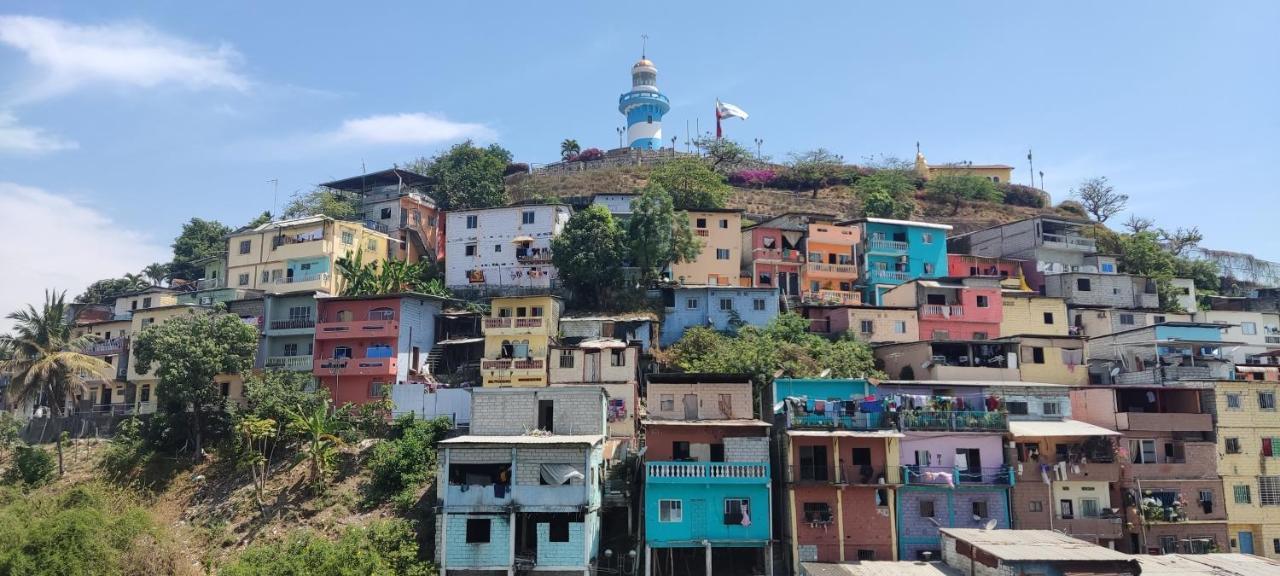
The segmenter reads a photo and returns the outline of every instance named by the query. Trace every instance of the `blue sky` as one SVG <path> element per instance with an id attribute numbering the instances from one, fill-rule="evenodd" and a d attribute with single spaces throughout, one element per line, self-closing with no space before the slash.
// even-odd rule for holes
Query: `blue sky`
<path id="1" fill-rule="evenodd" d="M 627 89 L 629 66 L 639 55 L 641 34 L 647 34 L 662 88 L 673 101 L 666 134 L 684 136 L 686 121 L 710 129 L 717 96 L 749 111 L 751 120 L 727 125 L 728 135 L 745 143 L 762 137 L 764 153 L 776 157 L 822 145 L 852 160 L 883 154 L 910 157 L 918 140 L 930 160 L 1013 164 L 1018 182 L 1027 182 L 1026 151 L 1030 147 L 1056 201 L 1083 178 L 1103 174 L 1131 198 L 1130 209 L 1167 227 L 1199 225 L 1209 247 L 1245 251 L 1280 261 L 1280 242 L 1262 240 L 1277 212 L 1264 203 L 1277 195 L 1269 159 L 1280 154 L 1280 42 L 1275 35 L 1280 3 L 1105 2 L 653 3 L 477 3 L 268 3 L 74 2 L 10 0 L 0 7 L 0 228 L 35 237 L 23 247 L 0 248 L 0 264 L 32 271 L 13 277 L 0 294 L 0 309 L 30 300 L 51 284 L 78 290 L 88 279 L 119 274 L 166 257 L 167 245 L 185 220 L 195 215 L 239 225 L 273 204 L 271 179 L 279 179 L 280 202 L 297 189 L 432 154 L 465 136 L 503 144 L 522 162 L 553 162 L 563 137 L 606 149 L 617 144 L 617 95 Z"/>

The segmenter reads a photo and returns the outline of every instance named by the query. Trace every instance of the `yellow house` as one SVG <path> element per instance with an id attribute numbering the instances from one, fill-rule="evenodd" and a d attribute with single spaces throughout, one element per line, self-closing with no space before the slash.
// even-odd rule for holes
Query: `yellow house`
<path id="1" fill-rule="evenodd" d="M 129 352 L 128 341 L 129 333 L 132 327 L 132 322 L 129 318 L 77 325 L 72 333 L 77 336 L 91 334 L 98 340 L 83 350 L 85 354 L 99 358 L 111 366 L 110 372 L 102 378 L 89 381 L 84 392 L 75 398 L 74 409 L 78 412 L 110 412 L 114 410 L 127 410 L 130 406 L 124 402 L 126 360 Z"/>
<path id="2" fill-rule="evenodd" d="M 968 162 L 950 163 L 930 166 L 922 153 L 918 149 L 915 162 L 915 170 L 919 176 L 927 180 L 942 175 L 971 175 L 978 176 L 998 184 L 1011 182 L 1013 166 L 998 164 L 981 165 Z"/>
<path id="3" fill-rule="evenodd" d="M 341 289 L 341 280 L 336 273 L 336 260 L 348 254 L 359 254 L 364 263 L 385 261 L 390 250 L 391 236 L 363 227 L 359 222 L 339 221 L 323 215 L 268 223 L 253 229 L 233 233 L 228 240 L 226 280 L 228 287 L 261 290 L 272 293 L 318 291 L 336 295 Z"/>
<path id="4" fill-rule="evenodd" d="M 687 211 L 691 227 L 697 240 L 701 242 L 701 250 L 694 261 L 677 263 L 671 266 L 670 279 L 686 284 L 729 285 L 738 285 L 741 268 L 741 209 L 704 209 Z"/>
<path id="5" fill-rule="evenodd" d="M 1232 549 L 1223 552 L 1240 552 L 1280 559 L 1280 440 L 1280 416 L 1276 409 L 1276 399 L 1280 391 L 1280 382 L 1256 381 L 1220 381 L 1214 383 L 1214 407 L 1219 454 L 1218 465 L 1225 495 L 1229 538 Z"/>
<path id="6" fill-rule="evenodd" d="M 491 302 L 490 315 L 484 318 L 483 327 L 485 342 L 485 353 L 480 365 L 484 387 L 544 387 L 548 385 L 548 371 L 547 362 L 549 350 L 557 335 L 562 304 L 559 298 L 549 295 L 494 298 Z"/>
<path id="7" fill-rule="evenodd" d="M 1087 346 L 1085 338 L 1062 335 L 1058 336 L 1040 335 L 1016 335 L 999 339 L 1017 344 L 1018 364 L 1021 381 L 1037 382 L 1075 386 L 1088 385 Z"/>
<path id="8" fill-rule="evenodd" d="M 127 403 L 131 395 L 133 409 L 139 414 L 153 413 L 156 409 L 156 391 L 159 379 L 155 374 L 157 367 L 154 363 L 149 371 L 140 372 L 132 345 L 128 350 L 127 387 L 132 389 L 132 395 L 128 394 L 123 385 L 111 396 L 118 397 L 120 403 Z M 181 304 L 136 311 L 133 315 L 130 331 L 134 340 L 147 328 L 185 314 L 198 313 L 206 313 L 209 309 L 187 304 Z M 243 380 L 240 375 L 217 375 L 214 385 L 218 387 L 222 396 L 238 403 L 243 401 Z"/>
<path id="9" fill-rule="evenodd" d="M 1014 291 L 1005 290 L 1002 294 L 1002 317 L 999 334 L 1006 336 L 1011 336 L 1024 334 L 1033 335 L 1050 335 L 1065 336 L 1070 333 L 1070 324 L 1067 307 L 1063 298 L 1042 296 L 1034 292 Z"/>
<path id="10" fill-rule="evenodd" d="M 172 289 L 157 286 L 153 286 L 141 290 L 120 295 L 115 302 L 113 311 L 116 319 L 122 319 L 127 320 L 134 311 L 143 310 L 156 307 L 163 307 L 177 304 L 178 292 Z"/>

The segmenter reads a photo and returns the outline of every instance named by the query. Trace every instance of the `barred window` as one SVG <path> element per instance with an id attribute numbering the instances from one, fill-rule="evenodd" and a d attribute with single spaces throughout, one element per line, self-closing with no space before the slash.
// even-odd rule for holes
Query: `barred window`
<path id="1" fill-rule="evenodd" d="M 1250 504 L 1252 500 L 1250 486 L 1248 485 L 1233 485 L 1234 502 L 1238 504 Z"/>
<path id="2" fill-rule="evenodd" d="M 1266 506 L 1280 506 L 1280 476 L 1261 476 L 1258 478 L 1259 488 L 1259 496 L 1261 505 Z"/>

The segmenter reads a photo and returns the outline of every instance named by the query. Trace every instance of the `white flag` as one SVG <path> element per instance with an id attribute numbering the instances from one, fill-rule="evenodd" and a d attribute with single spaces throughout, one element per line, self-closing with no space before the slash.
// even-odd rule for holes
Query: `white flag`
<path id="1" fill-rule="evenodd" d="M 722 119 L 737 117 L 746 120 L 749 116 L 744 110 L 732 104 L 724 103 L 717 100 L 717 116 Z"/>

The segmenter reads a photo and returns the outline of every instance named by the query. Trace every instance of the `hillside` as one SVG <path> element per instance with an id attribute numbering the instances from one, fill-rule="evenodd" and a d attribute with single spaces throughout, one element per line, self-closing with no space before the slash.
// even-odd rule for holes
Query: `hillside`
<path id="1" fill-rule="evenodd" d="M 507 178 L 507 188 L 512 201 L 583 198 L 599 193 L 636 192 L 645 185 L 652 166 L 608 167 L 572 172 L 520 174 Z M 734 188 L 727 207 L 742 209 L 752 219 L 792 212 L 817 212 L 834 214 L 840 217 L 855 218 L 863 215 L 862 209 L 851 188 L 843 184 L 821 189 L 815 199 L 810 193 L 775 189 Z M 1040 214 L 1072 215 L 1053 208 L 1040 209 L 992 203 L 967 203 L 952 217 L 950 208 L 933 204 L 919 191 L 916 195 L 917 209 L 914 218 L 949 224 L 955 227 L 953 234 L 959 234 Z"/>

